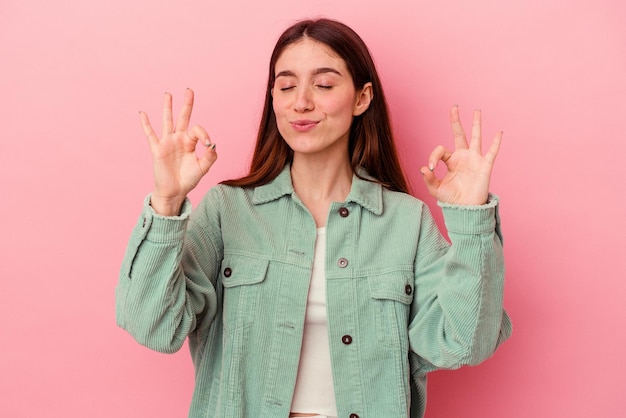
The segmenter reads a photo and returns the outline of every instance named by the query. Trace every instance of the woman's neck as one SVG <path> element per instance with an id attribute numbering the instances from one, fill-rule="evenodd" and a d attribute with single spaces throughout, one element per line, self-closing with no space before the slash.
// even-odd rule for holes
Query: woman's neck
<path id="1" fill-rule="evenodd" d="M 317 227 L 325 226 L 327 214 L 332 202 L 341 202 L 345 200 L 351 189 L 353 173 L 352 169 L 347 158 L 327 159 L 305 158 L 295 155 L 291 168 L 291 174 L 292 182 L 295 192 L 314 217 Z"/>

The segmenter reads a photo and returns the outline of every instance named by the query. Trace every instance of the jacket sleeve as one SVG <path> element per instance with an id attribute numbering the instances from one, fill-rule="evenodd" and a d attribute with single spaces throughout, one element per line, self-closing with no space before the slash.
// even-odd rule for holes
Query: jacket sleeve
<path id="1" fill-rule="evenodd" d="M 145 200 L 141 216 L 132 233 L 124 258 L 116 291 L 116 314 L 117 324 L 126 330 L 141 344 L 159 352 L 172 353 L 179 350 L 190 333 L 208 329 L 216 315 L 217 307 L 216 281 L 222 256 L 219 234 L 213 231 L 218 228 L 217 213 L 213 214 L 213 222 L 209 222 L 209 212 L 203 204 L 191 216 L 191 203 L 186 201 L 179 216 L 165 217 L 156 214 L 149 205 L 150 195 Z"/>
<path id="2" fill-rule="evenodd" d="M 439 203 L 443 210 L 445 222 L 451 245 L 442 237 L 428 209 L 424 207 L 422 215 L 419 242 L 415 266 L 415 290 L 409 327 L 410 346 L 418 361 L 418 373 L 424 373 L 440 368 L 452 369 L 467 365 L 476 365 L 491 356 L 499 344 L 509 337 L 512 331 L 510 319 L 503 308 L 504 266 L 497 197 L 491 196 L 490 202 L 481 206 L 459 206 Z"/>

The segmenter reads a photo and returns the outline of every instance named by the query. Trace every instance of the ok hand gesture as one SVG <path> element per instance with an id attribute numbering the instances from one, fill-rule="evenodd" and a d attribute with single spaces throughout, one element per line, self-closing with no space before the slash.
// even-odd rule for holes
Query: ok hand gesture
<path id="1" fill-rule="evenodd" d="M 211 144 L 209 136 L 205 129 L 198 125 L 188 128 L 193 106 L 194 95 L 192 89 L 186 89 L 183 106 L 179 114 L 176 125 L 173 124 L 172 109 L 172 97 L 169 93 L 165 93 L 163 107 L 162 138 L 158 138 L 153 129 L 145 112 L 140 112 L 140 119 L 152 153 L 155 188 L 151 198 L 151 204 L 156 213 L 167 216 L 178 215 L 182 205 L 188 193 L 195 187 L 217 159 L 215 145 Z M 199 159 L 195 150 L 199 141 L 206 149 Z"/>
<path id="2" fill-rule="evenodd" d="M 429 158 L 429 166 L 420 168 L 430 194 L 442 202 L 446 203 L 464 205 L 481 205 L 486 203 L 488 199 L 490 176 L 502 140 L 502 132 L 498 132 L 492 144 L 486 154 L 482 155 L 481 113 L 479 109 L 474 112 L 470 143 L 468 144 L 465 133 L 460 123 L 458 107 L 454 106 L 451 111 L 450 120 L 454 137 L 455 149 L 453 153 L 440 145 L 432 152 Z M 437 179 L 433 171 L 439 161 L 444 162 L 447 168 L 447 172 L 443 179 Z"/>

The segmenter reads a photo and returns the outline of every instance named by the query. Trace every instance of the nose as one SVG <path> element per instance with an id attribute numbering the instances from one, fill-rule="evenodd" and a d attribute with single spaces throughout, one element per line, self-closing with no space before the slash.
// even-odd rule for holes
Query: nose
<path id="1" fill-rule="evenodd" d="M 302 87 L 297 90 L 294 106 L 294 109 L 298 112 L 304 112 L 308 111 L 313 110 L 314 104 L 312 98 L 312 93 L 308 87 Z"/>

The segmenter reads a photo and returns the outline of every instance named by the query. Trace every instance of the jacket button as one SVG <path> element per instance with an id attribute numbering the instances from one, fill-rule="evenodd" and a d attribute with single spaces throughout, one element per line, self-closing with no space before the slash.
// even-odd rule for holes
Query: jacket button
<path id="1" fill-rule="evenodd" d="M 231 268 L 227 268 L 229 267 L 225 268 L 223 273 L 225 277 L 229 278 L 232 274 L 232 272 Z"/>
<path id="2" fill-rule="evenodd" d="M 347 208 L 343 207 L 338 210 L 340 216 L 345 218 L 346 217 L 349 215 L 349 210 Z"/>
<path id="3" fill-rule="evenodd" d="M 353 413 L 349 415 L 349 418 L 359 418 L 359 415 L 354 413 Z"/>
<path id="4" fill-rule="evenodd" d="M 344 268 L 348 266 L 348 260 L 345 258 L 340 258 L 337 262 L 337 263 L 340 268 Z"/>
<path id="5" fill-rule="evenodd" d="M 348 345 L 352 343 L 352 337 L 349 335 L 344 335 L 342 338 L 342 342 L 346 345 Z"/>
<path id="6" fill-rule="evenodd" d="M 412 293 L 412 286 L 408 284 L 405 287 L 405 292 L 407 295 L 411 295 Z"/>

